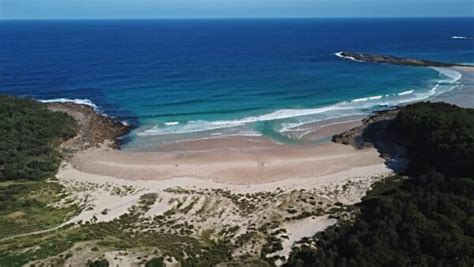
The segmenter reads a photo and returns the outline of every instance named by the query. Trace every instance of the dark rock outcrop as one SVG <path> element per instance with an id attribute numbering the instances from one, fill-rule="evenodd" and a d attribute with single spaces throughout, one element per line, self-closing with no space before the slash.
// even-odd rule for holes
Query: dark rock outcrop
<path id="1" fill-rule="evenodd" d="M 79 131 L 77 136 L 63 143 L 61 147 L 62 150 L 66 156 L 71 155 L 78 151 L 104 144 L 112 148 L 118 148 L 119 142 L 119 138 L 125 135 L 130 131 L 131 127 L 110 117 L 99 114 L 90 106 L 72 103 L 48 103 L 47 106 L 49 110 L 59 112 L 65 112 L 76 120 L 79 126 Z"/>
<path id="2" fill-rule="evenodd" d="M 399 111 L 397 108 L 393 110 L 387 110 L 378 112 L 374 115 L 363 120 L 363 125 L 333 136 L 332 141 L 334 142 L 352 146 L 357 149 L 361 149 L 369 147 L 374 147 L 386 161 L 387 166 L 396 172 L 402 171 L 407 166 L 406 153 L 406 149 L 398 144 L 396 141 L 396 136 L 393 136 L 387 129 L 393 119 L 395 118 Z"/>
<path id="3" fill-rule="evenodd" d="M 373 142 L 377 140 L 377 136 L 387 127 L 389 122 L 394 119 L 399 110 L 387 110 L 378 112 L 374 115 L 369 117 L 362 120 L 363 125 L 357 127 L 350 130 L 333 136 L 332 141 L 336 143 L 351 145 L 357 149 L 361 149 L 367 147 L 373 146 Z"/>

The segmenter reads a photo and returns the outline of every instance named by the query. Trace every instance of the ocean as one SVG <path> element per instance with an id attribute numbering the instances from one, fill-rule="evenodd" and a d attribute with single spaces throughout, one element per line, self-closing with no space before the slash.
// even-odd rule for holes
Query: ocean
<path id="1" fill-rule="evenodd" d="M 237 135 L 266 136 L 280 142 L 300 142 L 286 134 L 308 123 L 365 114 L 402 103 L 425 100 L 460 86 L 460 74 L 446 69 L 422 68 L 361 63 L 339 57 L 335 54 L 340 51 L 362 52 L 461 63 L 474 63 L 474 41 L 464 37 L 474 37 L 474 19 L 470 18 L 444 19 L 314 19 L 138 20 L 0 21 L 0 93 L 31 97 L 41 100 L 72 101 L 93 105 L 99 111 L 135 126 L 124 149 L 135 149 L 152 144 L 182 139 Z"/>

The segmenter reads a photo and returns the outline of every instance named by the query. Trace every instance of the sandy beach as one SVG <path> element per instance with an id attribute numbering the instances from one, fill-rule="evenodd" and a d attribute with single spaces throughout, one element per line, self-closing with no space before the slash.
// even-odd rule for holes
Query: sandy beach
<path id="1" fill-rule="evenodd" d="M 202 151 L 154 152 L 133 152 L 115 151 L 104 149 L 95 149 L 78 154 L 72 161 L 72 165 L 77 169 L 83 172 L 133 180 L 160 180 L 181 177 L 188 177 L 214 181 L 227 184 L 258 184 L 291 179 L 316 179 L 320 176 L 328 175 L 358 167 L 376 166 L 384 163 L 375 149 L 356 150 L 352 147 L 339 144 L 327 144 L 300 146 L 275 145 L 269 144 L 264 146 L 260 143 L 254 147 L 252 142 L 246 142 L 237 138 L 232 138 L 228 140 L 207 140 L 191 142 L 193 146 L 205 146 L 209 142 L 211 147 L 214 142 L 223 144 L 240 142 L 243 146 L 239 148 L 225 148 Z"/>

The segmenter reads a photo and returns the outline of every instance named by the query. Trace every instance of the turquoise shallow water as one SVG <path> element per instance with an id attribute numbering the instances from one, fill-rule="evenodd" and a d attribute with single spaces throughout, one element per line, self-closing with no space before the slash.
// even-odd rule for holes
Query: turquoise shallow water
<path id="1" fill-rule="evenodd" d="M 100 111 L 136 126 L 126 147 L 130 149 L 175 139 L 227 135 L 264 135 L 280 141 L 294 141 L 287 138 L 288 132 L 306 123 L 357 114 L 366 114 L 374 110 L 411 101 L 427 99 L 459 85 L 459 73 L 437 69 L 367 64 L 340 58 L 333 54 L 343 50 L 458 62 L 474 62 L 474 44 L 472 40 L 451 38 L 454 36 L 474 36 L 474 19 L 315 19 L 311 20 L 158 20 L 100 21 L 0 21 L 0 92 L 44 99 L 75 99 L 96 105 Z"/>

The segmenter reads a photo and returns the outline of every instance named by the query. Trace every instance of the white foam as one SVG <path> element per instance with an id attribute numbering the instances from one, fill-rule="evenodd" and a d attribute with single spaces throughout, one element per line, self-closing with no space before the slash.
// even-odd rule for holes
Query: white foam
<path id="1" fill-rule="evenodd" d="M 326 116 L 322 116 L 319 118 L 307 118 L 301 119 L 296 122 L 286 122 L 282 123 L 279 132 L 281 133 L 298 131 L 298 132 L 310 130 L 313 130 L 313 127 L 302 127 L 309 124 L 325 121 L 328 121 L 345 117 L 356 116 L 360 116 L 367 115 L 367 113 L 362 112 L 355 110 L 347 110 L 349 111 L 332 112 Z"/>
<path id="2" fill-rule="evenodd" d="M 368 100 L 367 96 L 366 98 L 363 98 L 353 99 L 352 102 L 363 102 Z"/>
<path id="3" fill-rule="evenodd" d="M 371 100 L 377 100 L 382 98 L 382 95 L 377 95 L 379 96 L 372 96 L 367 99 Z"/>
<path id="4" fill-rule="evenodd" d="M 455 39 L 469 39 L 467 37 L 463 36 L 453 36 L 450 38 Z"/>
<path id="5" fill-rule="evenodd" d="M 248 131 L 243 130 L 236 133 L 228 134 L 222 134 L 221 132 L 221 136 L 230 137 L 237 136 L 254 137 L 258 137 L 262 136 L 262 134 L 258 132 L 251 130 L 246 130 Z"/>
<path id="6" fill-rule="evenodd" d="M 382 98 L 384 96 L 380 95 L 376 95 L 378 96 L 373 96 L 361 98 L 359 98 L 351 100 L 351 102 L 363 102 L 373 100 L 378 100 Z"/>
<path id="7" fill-rule="evenodd" d="M 95 110 L 96 110 L 97 112 L 98 108 L 91 100 L 87 99 L 76 99 L 60 98 L 56 98 L 58 99 L 53 99 L 39 100 L 37 101 L 44 103 L 72 103 L 90 106 L 91 107 Z"/>
<path id="8" fill-rule="evenodd" d="M 451 68 L 432 67 L 432 69 L 433 69 L 439 72 L 440 76 L 443 76 L 449 78 L 448 80 L 443 80 L 440 82 L 454 83 L 459 81 L 462 77 L 462 73 Z"/>
<path id="9" fill-rule="evenodd" d="M 345 52 L 341 51 L 333 54 L 336 55 L 338 57 L 345 59 L 347 59 L 358 62 L 364 62 L 361 60 L 359 60 L 353 57 L 348 56 L 344 56 L 343 53 Z"/>
<path id="10" fill-rule="evenodd" d="M 177 125 L 180 123 L 178 122 L 167 122 L 163 124 L 167 126 Z"/>
<path id="11" fill-rule="evenodd" d="M 414 92 L 413 88 L 412 90 L 403 91 L 403 92 L 396 94 L 399 96 L 409 95 L 413 93 Z"/>

